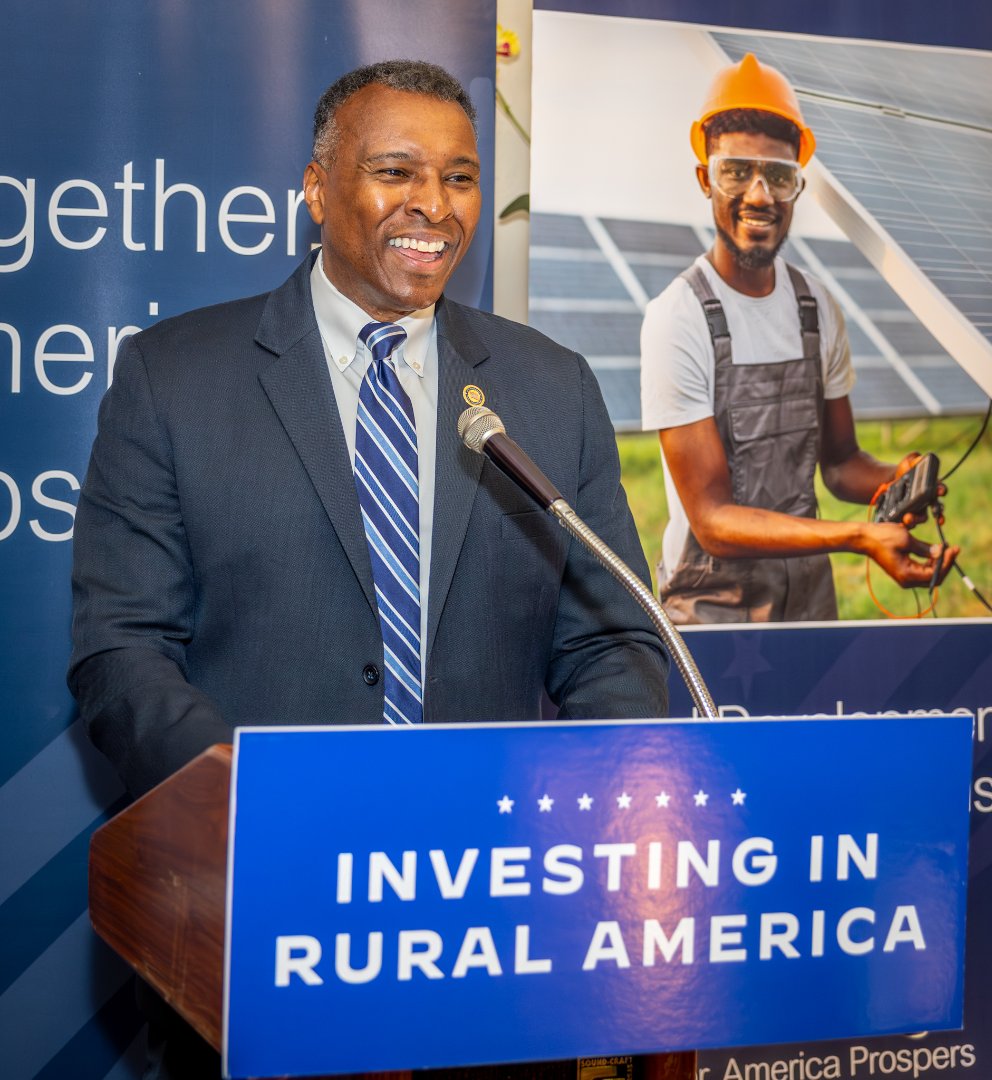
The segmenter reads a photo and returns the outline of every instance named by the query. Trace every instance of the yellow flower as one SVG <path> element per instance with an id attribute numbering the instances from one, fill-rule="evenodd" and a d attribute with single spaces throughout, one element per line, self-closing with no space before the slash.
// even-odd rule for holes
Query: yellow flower
<path id="1" fill-rule="evenodd" d="M 506 29 L 497 23 L 497 58 L 511 59 L 517 57 L 520 53 L 520 44 L 518 36 L 511 30 Z"/>

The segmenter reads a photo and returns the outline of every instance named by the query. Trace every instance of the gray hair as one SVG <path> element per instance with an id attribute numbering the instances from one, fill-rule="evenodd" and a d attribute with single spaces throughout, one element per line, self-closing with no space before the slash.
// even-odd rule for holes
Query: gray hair
<path id="1" fill-rule="evenodd" d="M 456 79 L 440 66 L 422 61 L 400 59 L 380 62 L 356 69 L 342 76 L 324 91 L 316 106 L 314 117 L 313 159 L 322 165 L 328 165 L 333 159 L 340 133 L 336 118 L 337 111 L 353 94 L 367 86 L 377 84 L 397 90 L 422 94 L 444 102 L 452 102 L 460 105 L 476 130 L 476 111 L 465 89 Z"/>

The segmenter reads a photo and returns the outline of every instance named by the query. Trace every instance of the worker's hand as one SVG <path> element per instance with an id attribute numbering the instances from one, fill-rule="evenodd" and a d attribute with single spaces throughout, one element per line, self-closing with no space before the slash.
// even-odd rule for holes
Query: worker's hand
<path id="1" fill-rule="evenodd" d="M 896 480 L 907 472 L 924 456 L 918 452 L 914 451 L 905 456 L 899 463 L 896 468 L 893 479 Z M 925 522 L 928 516 L 926 507 L 919 514 L 903 514 L 902 522 L 907 528 L 911 529 Z M 946 485 L 939 483 L 937 490 L 938 499 L 944 497 L 947 493 Z"/>
<path id="2" fill-rule="evenodd" d="M 947 546 L 944 550 L 940 544 L 931 544 L 913 536 L 905 525 L 896 523 L 875 523 L 869 525 L 869 540 L 867 553 L 892 579 L 905 588 L 934 586 L 942 582 L 960 551 L 958 546 Z"/>

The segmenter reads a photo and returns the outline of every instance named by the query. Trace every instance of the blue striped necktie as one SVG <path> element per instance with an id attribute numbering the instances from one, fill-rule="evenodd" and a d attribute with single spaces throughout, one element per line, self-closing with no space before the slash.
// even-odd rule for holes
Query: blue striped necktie
<path id="1" fill-rule="evenodd" d="M 407 337 L 402 327 L 389 323 L 369 322 L 358 334 L 373 356 L 360 390 L 355 445 L 355 479 L 371 560 L 384 649 L 384 720 L 390 724 L 419 723 L 423 720 L 421 681 L 419 512 L 419 492 L 417 435 L 412 405 L 395 372 L 391 358 Z"/>

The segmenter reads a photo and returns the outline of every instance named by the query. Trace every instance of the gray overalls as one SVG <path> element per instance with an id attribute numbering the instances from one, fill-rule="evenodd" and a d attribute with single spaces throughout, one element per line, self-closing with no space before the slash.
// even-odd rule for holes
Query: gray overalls
<path id="1" fill-rule="evenodd" d="M 725 313 L 699 266 L 692 266 L 682 274 L 703 306 L 715 354 L 714 417 L 727 457 L 735 503 L 805 517 L 817 517 L 814 476 L 819 454 L 824 399 L 817 306 L 802 275 L 792 265 L 787 267 L 797 297 L 803 346 L 803 357 L 778 363 L 735 365 Z M 672 621 L 679 624 L 769 621 L 836 620 L 837 605 L 828 555 L 755 559 L 716 559 L 706 554 L 690 530 L 683 553 L 670 581 L 661 589 L 661 599 Z M 659 567 L 659 579 L 664 581 L 664 568 Z"/>

